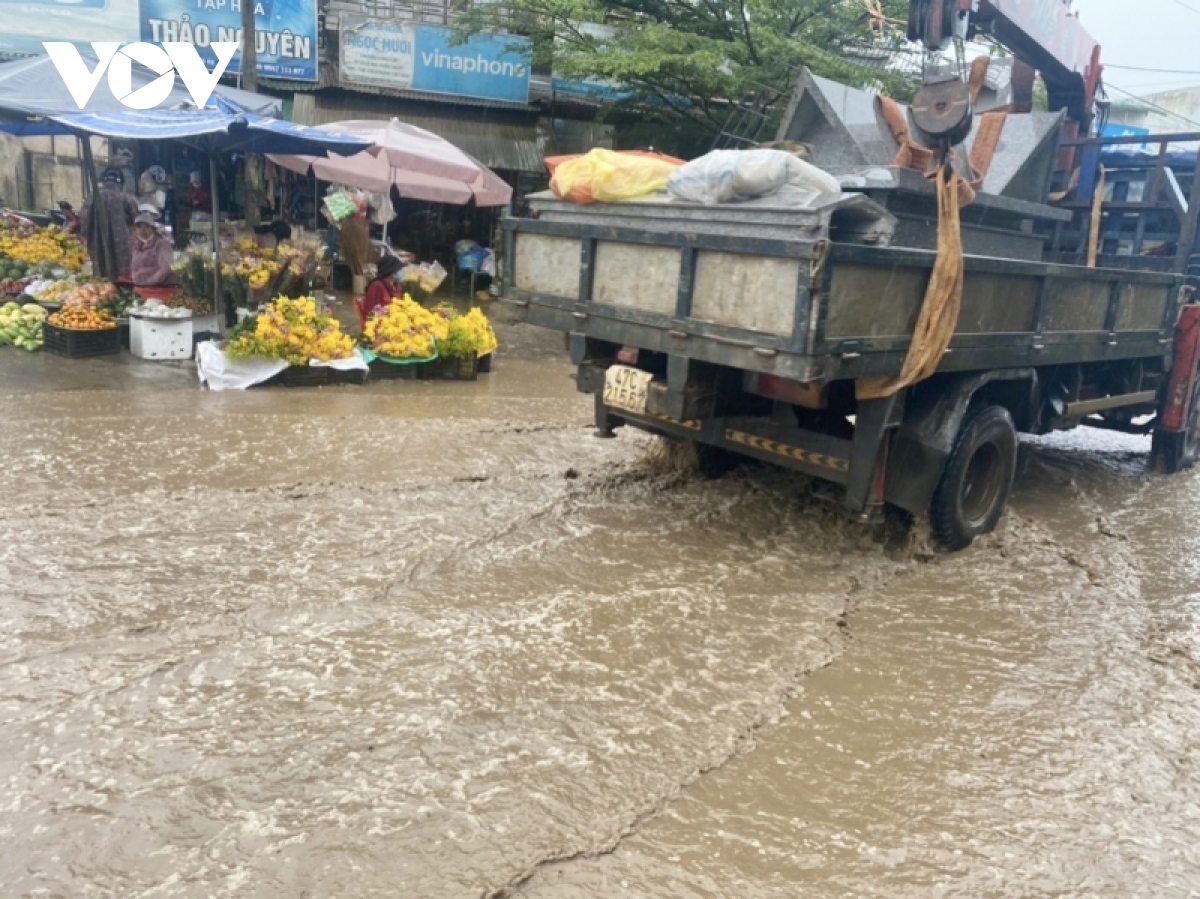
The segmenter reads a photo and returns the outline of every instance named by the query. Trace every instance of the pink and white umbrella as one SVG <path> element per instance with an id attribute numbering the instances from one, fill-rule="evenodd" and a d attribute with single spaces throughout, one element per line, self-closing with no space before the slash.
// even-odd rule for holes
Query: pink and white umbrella
<path id="1" fill-rule="evenodd" d="M 385 194 L 395 185 L 401 197 L 462 205 L 474 200 L 478 206 L 497 206 L 509 203 L 513 189 L 488 168 L 454 145 L 429 131 L 393 119 L 389 122 L 363 120 L 332 123 L 319 126 L 321 130 L 356 136 L 373 141 L 374 147 L 352 156 L 330 154 L 328 158 L 271 154 L 267 157 L 282 167 L 304 174 L 310 171 L 321 180 Z"/>

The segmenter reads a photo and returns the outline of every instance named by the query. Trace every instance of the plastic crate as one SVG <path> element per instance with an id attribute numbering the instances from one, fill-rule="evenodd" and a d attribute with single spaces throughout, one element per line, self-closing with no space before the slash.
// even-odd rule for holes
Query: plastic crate
<path id="1" fill-rule="evenodd" d="M 473 354 L 467 357 L 457 358 L 440 357 L 432 362 L 420 366 L 421 372 L 418 377 L 424 380 L 460 380 L 471 381 L 476 380 L 478 375 L 477 364 L 477 357 Z"/>
<path id="2" fill-rule="evenodd" d="M 344 371 L 330 368 L 329 383 L 337 385 L 341 384 L 362 385 L 367 381 L 369 372 L 361 369 L 355 369 Z"/>
<path id="3" fill-rule="evenodd" d="M 476 369 L 478 373 L 490 373 L 492 370 L 492 365 L 494 354 L 494 352 L 478 357 Z"/>
<path id="4" fill-rule="evenodd" d="M 326 367 L 305 366 L 290 366 L 262 383 L 262 386 L 277 386 L 298 387 L 321 386 L 330 383 L 330 369 Z"/>
<path id="5" fill-rule="evenodd" d="M 364 384 L 368 373 L 361 370 L 342 371 L 325 366 L 306 366 L 291 366 L 264 382 L 259 386 L 311 387 L 315 387 L 344 384 Z"/>
<path id="6" fill-rule="evenodd" d="M 371 380 L 416 380 L 420 378 L 420 371 L 424 366 L 434 363 L 393 363 L 377 358 L 369 363 L 369 376 Z"/>
<path id="7" fill-rule="evenodd" d="M 44 348 L 49 352 L 69 358 L 85 358 L 120 353 L 122 349 L 120 331 L 117 327 L 100 330 L 81 330 L 60 328 L 47 322 L 43 324 L 44 340 Z"/>

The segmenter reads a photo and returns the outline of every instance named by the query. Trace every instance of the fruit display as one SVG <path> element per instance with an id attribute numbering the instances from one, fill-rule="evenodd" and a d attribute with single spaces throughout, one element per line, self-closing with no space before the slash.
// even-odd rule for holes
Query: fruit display
<path id="1" fill-rule="evenodd" d="M 15 280 L 23 275 L 10 273 L 15 262 L 29 265 L 60 265 L 70 271 L 79 271 L 82 267 L 86 257 L 79 239 L 55 225 L 40 228 L 31 224 L 23 224 L 4 219 L 0 224 L 0 266 L 6 273 L 0 276 Z"/>
<path id="2" fill-rule="evenodd" d="M 117 293 L 116 285 L 106 281 L 99 280 L 80 283 L 59 298 L 64 306 L 97 306 L 114 298 Z"/>
<path id="3" fill-rule="evenodd" d="M 354 354 L 354 344 L 350 337 L 342 333 L 339 322 L 325 310 L 320 308 L 313 297 L 290 298 L 279 296 L 265 306 L 262 311 L 239 326 L 225 348 L 226 355 L 234 359 L 257 357 L 286 360 L 292 366 L 305 366 L 311 360 L 328 361 L 349 358 Z"/>
<path id="4" fill-rule="evenodd" d="M 119 319 L 124 318 L 128 315 L 129 311 L 137 302 L 138 298 L 131 292 L 124 290 L 117 290 L 113 296 L 98 303 L 97 308 L 107 313 L 114 318 Z"/>
<path id="5" fill-rule="evenodd" d="M 160 319 L 182 319 L 191 318 L 193 314 L 191 310 L 182 306 L 176 307 L 170 305 L 166 302 L 155 299 L 151 299 L 143 303 L 138 303 L 129 307 L 130 314 L 138 317 Z"/>
<path id="6" fill-rule="evenodd" d="M 407 297 L 396 299 L 375 313 L 365 324 L 363 335 L 364 344 L 381 356 L 402 359 L 422 359 L 434 357 L 436 341 L 445 339 L 449 333 L 449 324 L 446 318 L 421 306 Z"/>
<path id="7" fill-rule="evenodd" d="M 81 279 L 71 277 L 61 280 L 42 279 L 31 282 L 26 289 L 26 293 L 41 303 L 60 303 L 64 305 L 76 305 L 97 306 L 116 298 L 118 288 L 110 282 L 101 280 Z"/>
<path id="8" fill-rule="evenodd" d="M 17 295 L 24 293 L 29 283 L 33 281 L 37 270 L 27 263 L 0 256 L 0 294 Z"/>
<path id="9" fill-rule="evenodd" d="M 26 288 L 25 293 L 40 302 L 48 303 L 61 301 L 61 297 L 75 288 L 78 284 L 74 278 L 59 280 L 48 278 L 39 278 L 29 283 Z"/>
<path id="10" fill-rule="evenodd" d="M 113 329 L 117 327 L 116 319 L 109 314 L 94 307 L 81 305 L 65 306 L 48 317 L 48 323 L 60 328 L 74 330 L 100 330 Z"/>
<path id="11" fill-rule="evenodd" d="M 25 278 L 6 278 L 0 281 L 0 294 L 15 296 L 25 293 L 29 284 L 31 283 L 31 279 Z"/>
<path id="12" fill-rule="evenodd" d="M 14 302 L 9 302 L 0 308 L 0 345 L 11 345 L 34 352 L 44 345 L 43 323 L 46 318 L 46 312 L 42 307 L 35 304 L 26 304 L 22 306 Z"/>

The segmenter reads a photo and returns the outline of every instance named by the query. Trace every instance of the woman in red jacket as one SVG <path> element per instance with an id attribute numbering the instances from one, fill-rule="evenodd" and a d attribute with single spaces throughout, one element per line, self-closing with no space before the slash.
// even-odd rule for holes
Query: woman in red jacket
<path id="1" fill-rule="evenodd" d="M 370 317 L 378 309 L 390 304 L 393 299 L 403 296 L 403 289 L 395 277 L 402 267 L 400 262 L 395 256 L 385 255 L 377 264 L 376 276 L 367 286 L 362 304 L 362 311 L 364 318 Z"/>

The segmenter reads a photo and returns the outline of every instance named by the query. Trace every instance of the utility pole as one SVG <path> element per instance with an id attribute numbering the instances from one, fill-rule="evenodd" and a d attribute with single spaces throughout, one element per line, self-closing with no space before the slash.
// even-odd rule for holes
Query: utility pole
<path id="1" fill-rule="evenodd" d="M 241 60 L 241 85 L 244 90 L 257 92 L 256 30 L 255 15 L 256 0 L 241 0 L 242 47 Z M 248 225 L 255 226 L 260 223 L 259 205 L 255 173 L 257 167 L 251 154 L 247 154 L 244 163 L 244 193 L 245 201 L 244 217 Z"/>
<path id="2" fill-rule="evenodd" d="M 254 12 L 257 0 L 241 0 L 242 47 L 241 58 L 241 84 L 244 90 L 253 92 L 257 90 L 256 37 L 256 28 Z"/>

